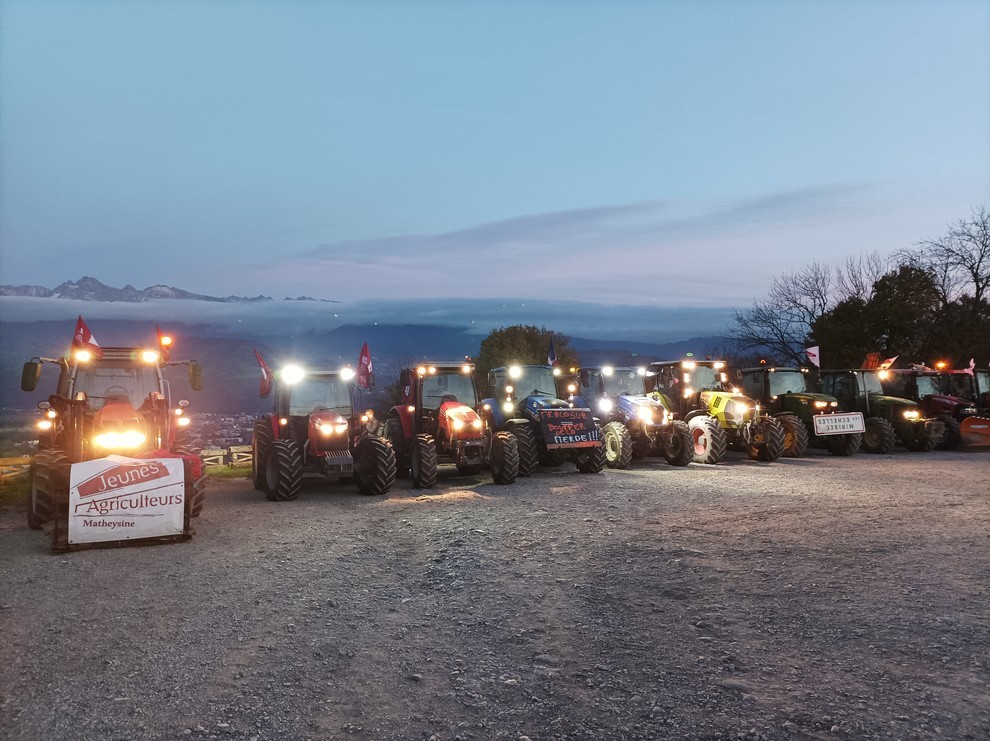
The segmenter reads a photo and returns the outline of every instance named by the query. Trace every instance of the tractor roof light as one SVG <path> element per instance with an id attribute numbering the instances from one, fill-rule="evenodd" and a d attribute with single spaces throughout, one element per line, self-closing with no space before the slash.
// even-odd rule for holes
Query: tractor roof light
<path id="1" fill-rule="evenodd" d="M 181 417 L 176 420 L 179 427 L 188 427 L 191 423 L 191 418 L 187 417 Z"/>
<path id="2" fill-rule="evenodd" d="M 567 385 L 567 391 L 572 394 L 576 392 L 577 388 L 575 384 L 572 383 Z"/>
<path id="3" fill-rule="evenodd" d="M 552 371 L 553 376 L 560 376 L 561 374 L 561 369 L 556 367 L 554 367 Z"/>
<path id="4" fill-rule="evenodd" d="M 37 422 L 37 429 L 44 431 L 50 430 L 53 426 L 52 420 L 48 419 L 42 419 Z"/>
<path id="5" fill-rule="evenodd" d="M 167 335 L 162 335 L 159 340 L 160 345 L 163 347 L 170 347 L 173 341 L 171 337 Z"/>
<path id="6" fill-rule="evenodd" d="M 425 366 L 420 366 L 416 368 L 417 375 L 422 376 L 426 375 L 426 370 Z"/>
<path id="7" fill-rule="evenodd" d="M 76 362 L 87 362 L 92 360 L 93 356 L 91 351 L 87 350 L 79 350 L 74 353 L 73 357 Z"/>
<path id="8" fill-rule="evenodd" d="M 340 378 L 344 381 L 349 381 L 355 377 L 355 371 L 348 367 L 343 367 L 339 372 Z"/>
<path id="9" fill-rule="evenodd" d="M 508 368 L 508 373 L 509 377 L 513 379 L 519 379 L 522 375 L 522 369 L 517 365 L 513 365 Z"/>
<path id="10" fill-rule="evenodd" d="M 159 352 L 152 350 L 142 350 L 140 355 L 142 361 L 149 364 L 156 363 L 159 359 Z"/>
<path id="11" fill-rule="evenodd" d="M 305 377 L 305 372 L 299 365 L 286 365 L 281 372 L 281 380 L 285 383 L 291 385 L 299 382 Z"/>
<path id="12" fill-rule="evenodd" d="M 502 406 L 504 412 L 509 413 L 513 412 L 514 408 L 512 401 L 507 399 Z"/>
<path id="13" fill-rule="evenodd" d="M 718 370 L 724 367 L 725 367 L 725 363 L 722 361 L 715 361 L 712 366 L 714 370 Z"/>
<path id="14" fill-rule="evenodd" d="M 691 360 L 684 360 L 681 364 L 683 369 L 688 370 L 695 369 L 696 365 L 695 361 Z"/>
<path id="15" fill-rule="evenodd" d="M 431 376 L 432 375 L 436 374 L 437 370 L 436 366 L 431 366 L 428 368 L 428 372 Z"/>
<path id="16" fill-rule="evenodd" d="M 935 364 L 935 368 L 938 370 L 942 370 L 946 369 L 948 365 L 946 361 L 937 361 Z"/>
<path id="17" fill-rule="evenodd" d="M 510 385 L 505 386 L 504 390 L 506 394 L 512 394 L 514 390 L 514 386 L 510 384 Z"/>
<path id="18" fill-rule="evenodd" d="M 637 374 L 640 376 L 645 376 L 647 375 L 647 371 L 646 367 L 642 366 L 641 366 L 637 368 Z"/>
<path id="19" fill-rule="evenodd" d="M 469 374 L 473 371 L 473 366 L 470 364 L 464 364 L 461 368 L 461 372 L 465 374 Z"/>
<path id="20" fill-rule="evenodd" d="M 52 419 L 56 418 L 57 416 L 57 412 L 53 409 L 49 408 L 46 412 L 46 414 L 47 418 Z"/>
<path id="21" fill-rule="evenodd" d="M 888 378 L 890 374 L 889 373 L 886 369 L 883 369 L 878 371 L 878 377 L 882 380 L 884 380 Z"/>
<path id="22" fill-rule="evenodd" d="M 603 366 L 602 369 L 602 374 L 607 377 L 611 377 L 614 373 L 614 369 L 610 366 Z"/>

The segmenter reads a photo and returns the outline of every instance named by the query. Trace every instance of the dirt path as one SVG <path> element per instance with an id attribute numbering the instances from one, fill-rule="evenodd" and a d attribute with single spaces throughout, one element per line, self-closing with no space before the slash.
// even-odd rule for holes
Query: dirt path
<path id="1" fill-rule="evenodd" d="M 52 555 L 41 535 L 24 527 L 22 509 L 0 510 L 0 625 L 0 737 L 14 739 L 257 738 L 450 739 L 957 739 L 990 736 L 990 453 L 940 452 L 754 463 L 737 456 L 717 467 L 670 468 L 659 462 L 595 476 L 579 475 L 568 465 L 504 487 L 448 472 L 437 489 L 424 494 L 402 482 L 387 498 L 361 498 L 351 487 L 311 485 L 295 503 L 270 504 L 245 481 L 214 481 L 195 539 L 185 544 Z"/>

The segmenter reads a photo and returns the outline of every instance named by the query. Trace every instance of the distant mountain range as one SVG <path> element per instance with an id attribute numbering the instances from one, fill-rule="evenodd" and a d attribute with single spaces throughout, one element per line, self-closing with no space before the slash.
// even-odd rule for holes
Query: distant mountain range
<path id="1" fill-rule="evenodd" d="M 272 301 L 272 297 L 261 295 L 254 297 L 231 296 L 219 297 L 197 294 L 173 287 L 158 284 L 139 290 L 128 284 L 122 288 L 110 287 L 93 277 L 85 276 L 76 281 L 66 281 L 52 289 L 43 286 L 27 285 L 0 285 L 0 296 L 14 296 L 44 298 L 56 298 L 103 302 L 122 302 L 139 303 L 154 299 L 179 299 L 229 303 Z M 294 301 L 315 301 L 332 302 L 302 296 L 297 298 L 285 298 Z"/>

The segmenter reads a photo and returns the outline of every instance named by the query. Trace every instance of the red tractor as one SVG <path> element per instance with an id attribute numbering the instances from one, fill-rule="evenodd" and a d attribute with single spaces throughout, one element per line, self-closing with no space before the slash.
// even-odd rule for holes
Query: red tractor
<path id="1" fill-rule="evenodd" d="M 172 405 L 169 383 L 163 378 L 162 369 L 168 366 L 187 365 L 190 386 L 196 391 L 202 390 L 202 368 L 196 361 L 164 362 L 172 343 L 169 337 L 160 337 L 159 349 L 143 347 L 104 347 L 97 350 L 77 349 L 68 357 L 53 358 L 36 357 L 23 365 L 21 389 L 32 393 L 37 387 L 45 364 L 57 365 L 60 373 L 55 393 L 38 404 L 44 415 L 39 424 L 38 450 L 30 467 L 30 496 L 27 516 L 29 528 L 38 529 L 62 517 L 69 500 L 69 470 L 71 465 L 116 454 L 132 457 L 183 457 L 187 463 L 187 493 L 190 517 L 200 515 L 205 497 L 201 459 L 188 448 L 185 438 L 190 418 L 184 413 L 189 401 L 181 400 Z"/>
<path id="2" fill-rule="evenodd" d="M 513 483 L 519 474 L 519 451 L 516 437 L 509 431 L 494 431 L 479 413 L 479 401 L 472 363 L 460 362 L 422 364 L 401 370 L 399 384 L 403 394 L 402 403 L 392 409 L 385 424 L 386 434 L 397 454 L 399 476 L 411 475 L 415 487 L 430 488 L 436 483 L 439 463 L 455 464 L 459 472 L 466 475 L 479 473 L 486 466 L 490 467 L 495 484 Z"/>
<path id="3" fill-rule="evenodd" d="M 347 368 L 336 370 L 304 370 L 298 365 L 289 365 L 274 374 L 275 392 L 273 412 L 262 416 L 254 425 L 252 475 L 254 489 L 263 490 L 270 501 L 286 501 L 296 499 L 301 489 L 304 474 L 317 474 L 333 481 L 354 481 L 362 494 L 383 495 L 391 489 L 396 476 L 395 455 L 389 442 L 370 430 L 370 422 L 355 403 L 354 370 Z"/>
<path id="4" fill-rule="evenodd" d="M 941 419 L 944 423 L 944 432 L 935 443 L 935 448 L 941 450 L 955 449 L 962 441 L 961 425 L 964 420 L 977 414 L 975 403 L 962 397 L 947 394 L 942 390 L 943 382 L 937 370 L 923 366 L 913 366 L 906 369 L 888 369 L 879 372 L 884 392 L 890 395 L 910 399 L 918 403 L 925 417 Z"/>

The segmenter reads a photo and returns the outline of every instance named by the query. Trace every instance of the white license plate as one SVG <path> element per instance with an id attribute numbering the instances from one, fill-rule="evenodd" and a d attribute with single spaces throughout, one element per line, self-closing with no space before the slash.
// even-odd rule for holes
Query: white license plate
<path id="1" fill-rule="evenodd" d="M 815 415 L 814 420 L 815 434 L 821 436 L 856 433 L 861 433 L 865 432 L 864 416 L 859 412 L 851 412 L 849 413 L 842 413 Z"/>

